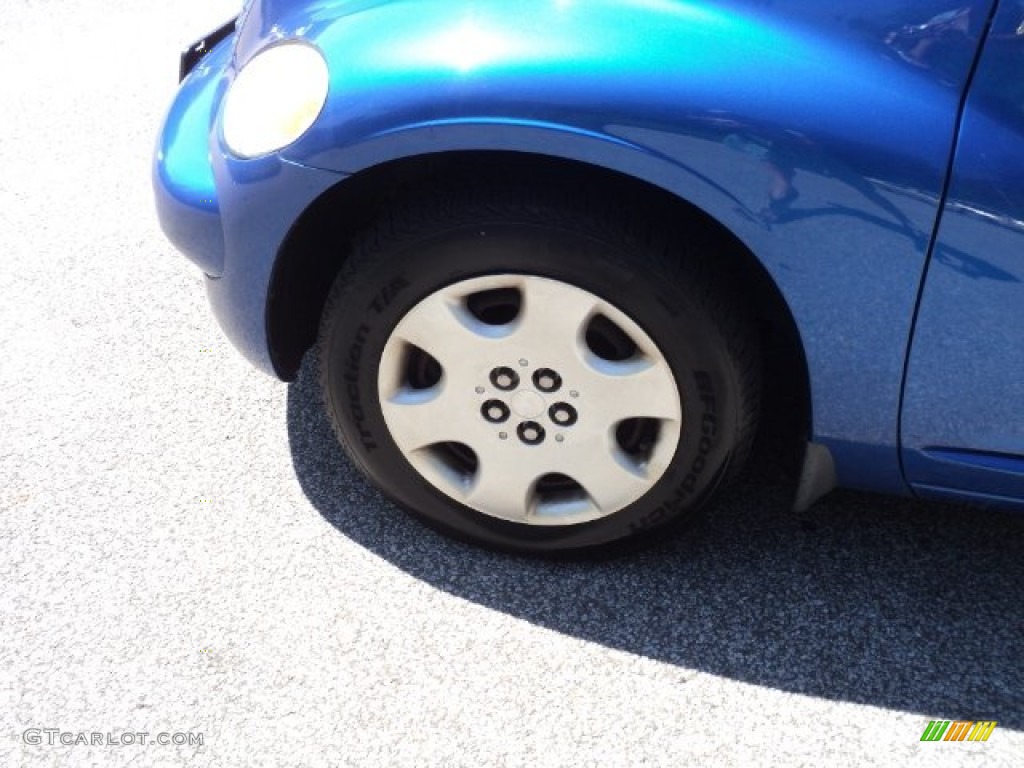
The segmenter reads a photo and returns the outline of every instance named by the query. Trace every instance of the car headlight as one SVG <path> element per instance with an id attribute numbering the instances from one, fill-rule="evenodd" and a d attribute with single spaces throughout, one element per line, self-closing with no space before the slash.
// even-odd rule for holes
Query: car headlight
<path id="1" fill-rule="evenodd" d="M 274 46 L 256 55 L 241 70 L 228 90 L 223 113 L 223 136 L 229 150 L 240 157 L 251 158 L 269 153 L 291 144 L 303 135 L 315 122 L 326 101 L 329 81 L 327 64 L 317 49 L 303 42 L 289 42 Z"/>

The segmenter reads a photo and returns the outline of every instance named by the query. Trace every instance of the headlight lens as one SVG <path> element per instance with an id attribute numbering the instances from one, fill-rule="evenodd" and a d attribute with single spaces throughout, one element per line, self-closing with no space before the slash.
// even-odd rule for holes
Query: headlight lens
<path id="1" fill-rule="evenodd" d="M 246 158 L 260 156 L 284 147 L 300 138 L 315 122 L 326 101 L 329 81 L 327 64 L 317 49 L 303 42 L 291 42 L 274 46 L 258 54 L 243 67 L 230 87 L 226 97 L 223 116 L 223 134 L 227 147 L 233 154 Z"/>

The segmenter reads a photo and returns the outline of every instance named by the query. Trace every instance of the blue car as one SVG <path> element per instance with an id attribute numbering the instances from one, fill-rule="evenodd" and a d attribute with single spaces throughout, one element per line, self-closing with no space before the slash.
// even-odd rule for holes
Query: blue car
<path id="1" fill-rule="evenodd" d="M 483 545 L 522 552 L 577 550 L 650 539 L 698 519 L 770 431 L 779 446 L 799 446 L 794 505 L 801 510 L 836 486 L 1024 509 L 1024 4 L 1019 0 L 356 0 L 249 0 L 236 19 L 190 47 L 181 58 L 181 85 L 163 124 L 154 165 L 157 210 L 166 236 L 204 272 L 210 303 L 226 335 L 256 367 L 283 380 L 295 379 L 306 351 L 313 349 L 326 411 L 344 451 L 386 495 L 436 528 Z"/>

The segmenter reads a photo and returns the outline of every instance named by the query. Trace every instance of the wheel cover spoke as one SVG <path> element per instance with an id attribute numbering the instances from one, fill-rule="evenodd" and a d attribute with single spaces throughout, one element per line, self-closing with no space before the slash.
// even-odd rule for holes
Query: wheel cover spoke
<path id="1" fill-rule="evenodd" d="M 580 485 L 598 510 L 604 514 L 615 511 L 621 507 L 623 498 L 642 495 L 650 486 L 647 473 L 635 465 L 623 454 L 609 437 L 602 446 L 588 453 L 588 460 L 577 462 L 583 464 L 571 475 Z"/>
<path id="2" fill-rule="evenodd" d="M 382 401 L 382 409 L 387 423 L 403 423 L 403 429 L 392 432 L 396 442 L 403 451 L 415 451 L 437 443 L 453 441 L 467 442 L 467 428 L 474 426 L 475 422 L 464 419 L 465 403 L 452 395 L 443 381 L 441 384 L 428 390 L 415 390 L 401 389 Z"/>
<path id="3" fill-rule="evenodd" d="M 634 362 L 618 363 L 592 359 L 591 365 L 597 378 L 593 383 L 593 388 L 599 400 L 601 414 L 610 425 L 632 418 L 647 418 L 678 422 L 682 415 L 675 381 L 667 365 L 662 362 L 642 359 Z"/>
<path id="4" fill-rule="evenodd" d="M 579 289 L 567 290 L 565 285 L 556 281 L 527 279 L 520 284 L 523 296 L 521 313 L 515 325 L 514 337 L 517 342 L 532 349 L 557 351 L 564 348 L 563 354 L 571 353 L 583 356 L 583 335 L 588 322 L 603 304 L 599 298 Z"/>
<path id="5" fill-rule="evenodd" d="M 451 291 L 441 291 L 426 298 L 405 315 L 393 333 L 393 338 L 400 339 L 421 349 L 439 361 L 446 370 L 457 367 L 462 359 L 476 355 L 487 354 L 493 349 L 495 340 L 489 327 L 472 317 Z"/>
<path id="6" fill-rule="evenodd" d="M 531 512 L 533 490 L 536 482 L 543 473 L 532 466 L 532 462 L 502 462 L 486 454 L 480 463 L 480 468 L 464 499 L 463 503 L 497 517 L 516 522 L 527 522 Z"/>

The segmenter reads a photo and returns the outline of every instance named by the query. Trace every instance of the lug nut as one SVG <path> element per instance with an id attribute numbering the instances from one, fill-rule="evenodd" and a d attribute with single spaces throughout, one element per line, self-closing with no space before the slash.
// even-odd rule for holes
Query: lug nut
<path id="1" fill-rule="evenodd" d="M 575 409 L 567 403 L 559 402 L 551 406 L 548 412 L 551 419 L 554 423 L 560 426 L 570 426 L 576 423 L 578 419 L 578 415 Z"/>
<path id="2" fill-rule="evenodd" d="M 528 445 L 537 445 L 544 441 L 545 431 L 541 425 L 532 421 L 521 422 L 517 428 L 517 433 L 521 441 Z"/>
<path id="3" fill-rule="evenodd" d="M 510 410 L 506 404 L 499 400 L 492 399 L 485 402 L 481 407 L 481 412 L 486 421 L 493 423 L 501 423 L 507 420 L 510 415 Z"/>
<path id="4" fill-rule="evenodd" d="M 507 367 L 500 367 L 493 369 L 490 375 L 490 380 L 493 385 L 500 390 L 505 391 L 510 391 L 516 388 L 519 383 L 519 376 L 515 371 Z"/>
<path id="5" fill-rule="evenodd" d="M 538 390 L 547 393 L 555 392 L 562 386 L 562 380 L 559 374 L 553 370 L 546 368 L 541 368 L 534 372 L 533 377 L 534 384 Z"/>

